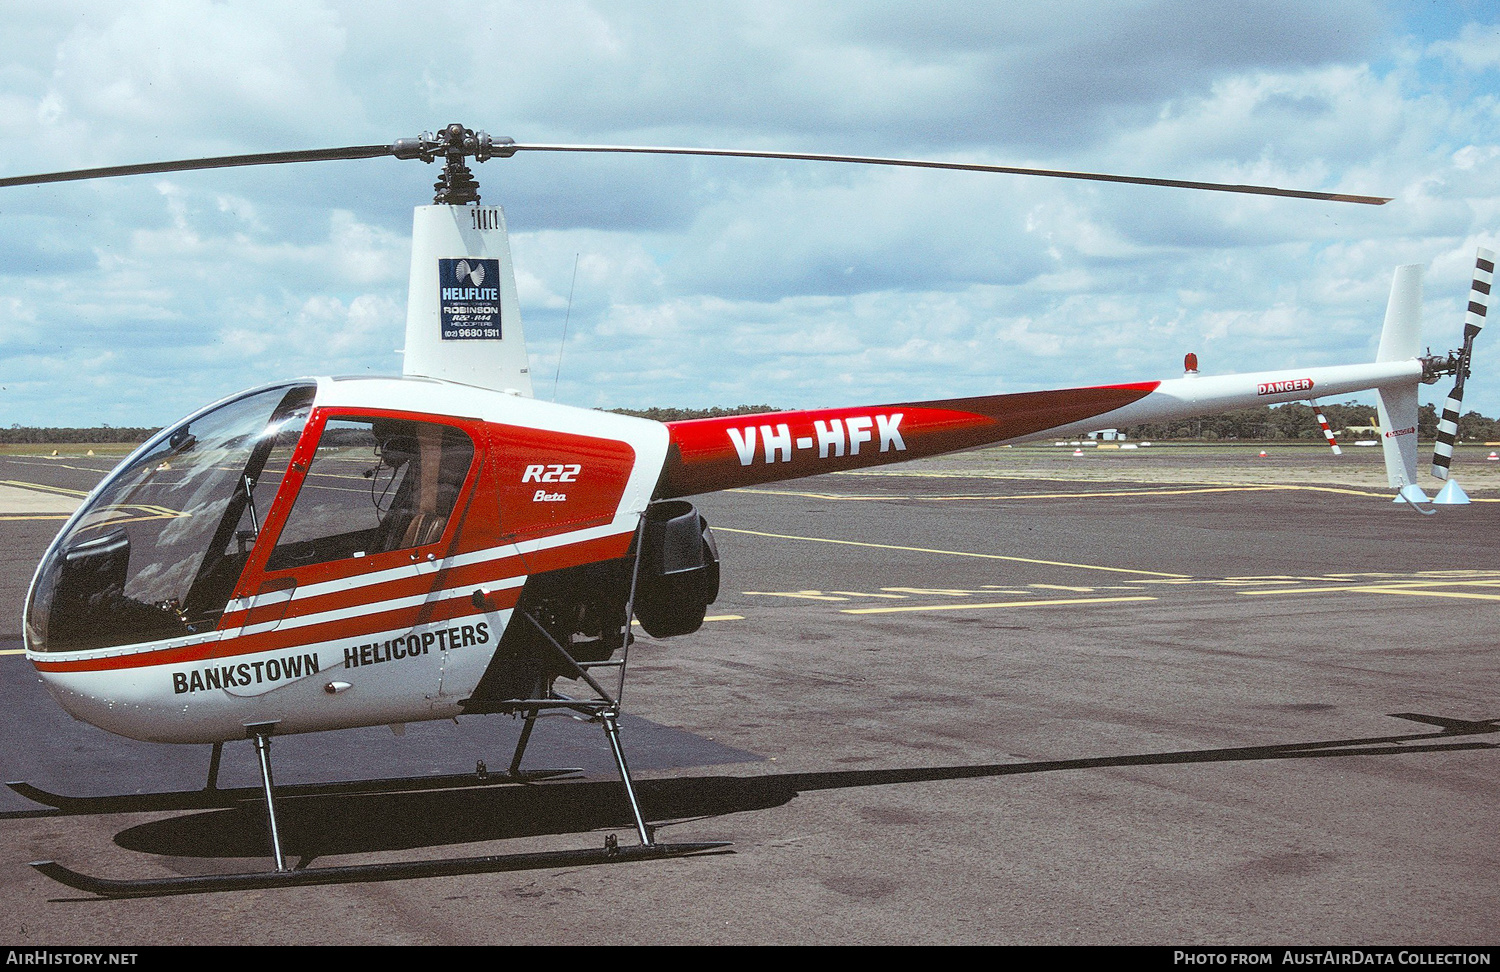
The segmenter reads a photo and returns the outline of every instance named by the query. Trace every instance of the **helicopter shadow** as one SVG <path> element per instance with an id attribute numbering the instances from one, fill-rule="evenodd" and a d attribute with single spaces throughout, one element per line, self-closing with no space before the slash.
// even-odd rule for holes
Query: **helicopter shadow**
<path id="1" fill-rule="evenodd" d="M 554 836 L 633 826 L 619 782 L 600 779 L 442 791 L 310 796 L 278 801 L 282 840 L 288 854 L 302 857 L 302 866 L 316 857 L 359 854 L 528 837 Z M 785 805 L 804 792 L 1128 767 L 1349 756 L 1382 756 L 1497 748 L 1497 744 L 1470 737 L 1500 732 L 1500 719 L 1464 720 L 1400 712 L 1395 716 L 1435 726 L 1436 732 L 1270 745 L 996 764 L 728 776 L 701 776 L 637 781 L 643 814 L 657 825 L 770 809 Z M 137 825 L 119 833 L 114 841 L 124 849 L 177 858 L 265 857 L 269 841 L 264 808 L 252 802 L 232 808 L 195 813 Z"/>

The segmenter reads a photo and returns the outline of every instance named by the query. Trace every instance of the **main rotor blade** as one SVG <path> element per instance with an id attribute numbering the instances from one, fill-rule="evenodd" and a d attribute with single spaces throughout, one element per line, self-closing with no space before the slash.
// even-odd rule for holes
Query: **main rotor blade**
<path id="1" fill-rule="evenodd" d="M 710 148 L 520 143 L 497 140 L 494 147 L 494 157 L 508 157 L 517 151 L 706 156 L 838 162 L 1037 176 L 1078 180 L 1241 193 L 1382 206 L 1391 198 L 1269 187 L 999 165 L 812 153 Z M 243 166 L 371 158 L 398 154 L 397 145 L 376 145 L 240 155 L 86 169 L 4 178 L 0 178 L 0 188 L 121 176 Z M 444 151 L 442 145 L 433 144 L 439 155 Z"/>
<path id="2" fill-rule="evenodd" d="M 731 157 L 840 162 L 1040 176 L 1069 179 L 1264 195 L 1383 206 L 1392 198 L 1289 189 L 1264 186 L 1229 184 L 999 165 L 792 152 L 696 148 L 518 143 L 504 146 L 505 151 L 650 154 Z"/>
<path id="3" fill-rule="evenodd" d="M 363 146 L 240 155 L 86 169 L 4 178 L 0 178 L 0 188 L 7 187 L 133 175 L 230 167 L 302 162 L 370 158 L 394 154 L 392 145 L 369 145 Z"/>

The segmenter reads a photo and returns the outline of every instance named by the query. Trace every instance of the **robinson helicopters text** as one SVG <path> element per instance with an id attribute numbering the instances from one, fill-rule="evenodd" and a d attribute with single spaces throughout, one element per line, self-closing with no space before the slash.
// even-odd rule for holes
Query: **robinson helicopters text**
<path id="1" fill-rule="evenodd" d="M 214 744 L 209 784 L 200 794 L 162 795 L 161 806 L 204 805 L 228 798 L 215 786 L 221 745 L 249 736 L 259 757 L 275 870 L 254 874 L 109 880 L 38 861 L 39 870 L 78 889 L 114 896 L 307 884 L 654 858 L 715 851 L 722 843 L 658 843 L 636 799 L 617 724 L 634 619 L 653 638 L 698 631 L 719 587 L 719 558 L 712 531 L 687 498 L 704 492 L 890 463 L 965 449 L 1373 389 L 1379 397 L 1391 485 L 1415 486 L 1417 385 L 1446 374 L 1466 375 L 1469 345 L 1445 358 L 1420 356 L 1420 267 L 1399 268 L 1375 362 L 1226 376 L 1207 376 L 1014 394 L 660 423 L 533 399 L 504 213 L 482 203 L 467 159 L 505 158 L 523 151 L 726 155 L 985 171 L 1371 204 L 1379 197 L 986 165 L 738 150 L 523 144 L 450 125 L 439 133 L 385 145 L 168 162 L 3 179 L 0 186 L 242 165 L 390 156 L 444 162 L 434 204 L 415 209 L 403 375 L 389 378 L 311 378 L 275 383 L 226 398 L 165 429 L 129 456 L 90 494 L 49 547 L 30 586 L 24 620 L 27 656 L 55 698 L 70 714 L 118 734 L 152 741 Z M 273 735 L 498 713 L 520 715 L 525 724 L 503 782 L 551 775 L 521 769 L 535 721 L 543 711 L 568 711 L 604 726 L 640 843 L 566 852 L 289 870 L 282 851 L 269 753 Z M 1482 253 L 1475 288 L 1487 294 L 1493 256 Z M 59 806 L 71 800 L 19 783 L 21 793 Z"/>

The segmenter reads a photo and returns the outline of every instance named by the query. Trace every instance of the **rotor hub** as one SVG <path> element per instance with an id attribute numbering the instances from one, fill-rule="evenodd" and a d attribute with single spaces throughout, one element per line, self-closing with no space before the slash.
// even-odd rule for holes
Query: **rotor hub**
<path id="1" fill-rule="evenodd" d="M 514 154 L 514 140 L 506 137 L 493 138 L 485 132 L 473 130 L 454 122 L 436 133 L 424 132 L 416 138 L 399 139 L 391 145 L 391 154 L 401 159 L 419 159 L 430 164 L 440 157 L 444 160 L 443 172 L 434 184 L 435 194 L 434 205 L 457 205 L 478 204 L 480 200 L 478 183 L 465 161 L 469 158 L 481 163 L 493 157 L 508 158 Z"/>
<path id="2" fill-rule="evenodd" d="M 1446 376 L 1461 376 L 1465 379 L 1471 376 L 1470 363 L 1470 350 L 1467 346 L 1463 349 L 1449 351 L 1446 356 L 1428 354 L 1419 358 L 1423 368 L 1422 383 L 1431 384 Z"/>

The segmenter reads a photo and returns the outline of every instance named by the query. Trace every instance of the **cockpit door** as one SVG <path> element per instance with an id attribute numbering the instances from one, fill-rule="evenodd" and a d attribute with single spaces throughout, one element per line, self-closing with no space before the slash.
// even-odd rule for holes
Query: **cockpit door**
<path id="1" fill-rule="evenodd" d="M 449 634 L 452 600 L 444 585 L 479 469 L 483 438 L 482 422 L 363 410 L 317 409 L 291 462 L 288 483 L 261 532 L 238 593 L 243 610 L 236 636 L 246 639 L 239 650 L 317 649 L 322 662 L 320 678 L 342 669 L 332 680 L 350 683 L 365 696 L 438 694 Z"/>

